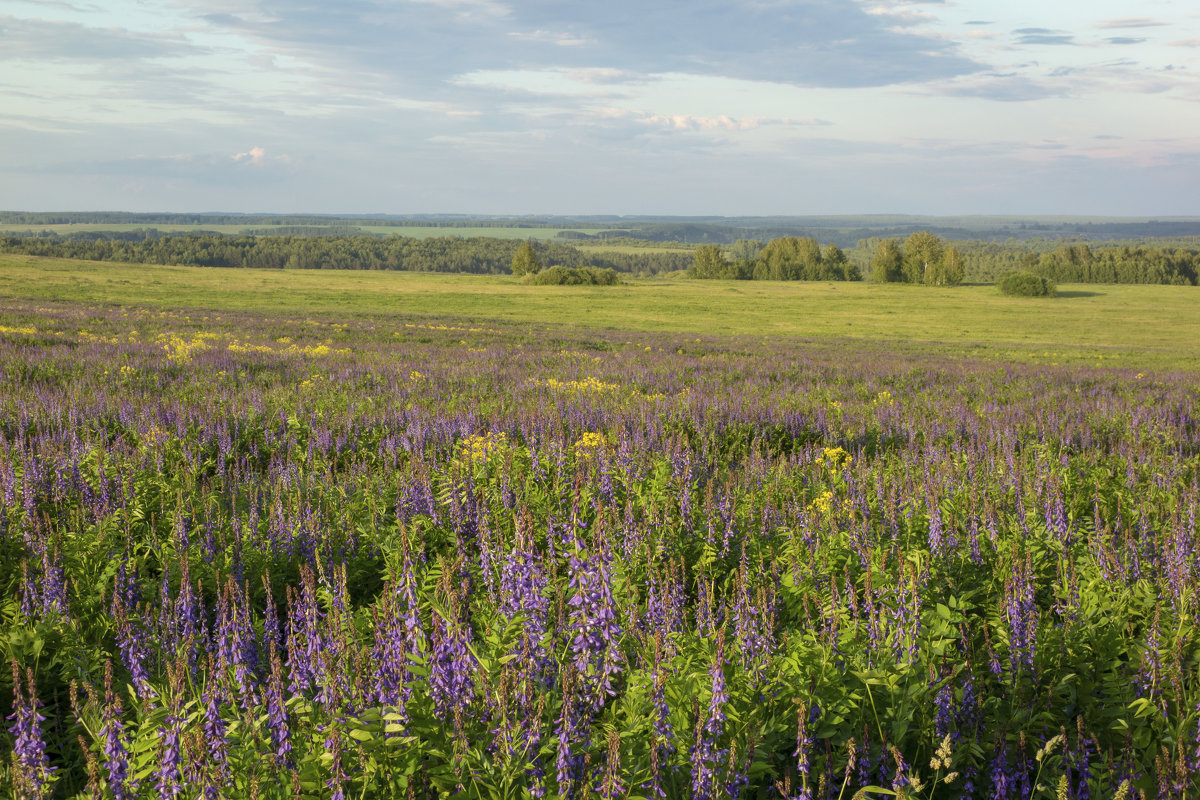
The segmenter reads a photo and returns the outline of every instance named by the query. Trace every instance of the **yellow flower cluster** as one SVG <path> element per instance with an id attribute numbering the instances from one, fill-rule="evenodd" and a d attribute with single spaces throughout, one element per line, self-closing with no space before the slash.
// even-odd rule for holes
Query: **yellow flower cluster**
<path id="1" fill-rule="evenodd" d="M 251 354 L 255 353 L 264 354 L 274 354 L 275 350 L 269 346 L 246 343 L 240 343 L 235 340 L 230 342 L 227 347 L 228 351 L 237 354 Z"/>
<path id="2" fill-rule="evenodd" d="M 490 432 L 480 435 L 472 435 L 460 441 L 460 456 L 474 463 L 485 463 L 495 454 L 507 448 L 509 444 L 507 437 L 503 432 L 495 433 Z"/>
<path id="3" fill-rule="evenodd" d="M 177 364 L 189 364 L 195 354 L 210 349 L 206 339 L 215 338 L 211 335 L 207 336 L 199 335 L 189 340 L 172 333 L 168 335 L 159 335 L 158 340 L 166 351 L 168 361 Z"/>
<path id="4" fill-rule="evenodd" d="M 349 348 L 337 349 L 332 348 L 327 344 L 322 344 L 314 346 L 300 346 L 293 344 L 280 352 L 286 356 L 300 356 L 323 357 L 331 354 L 342 355 L 348 355 L 352 352 Z"/>
<path id="5" fill-rule="evenodd" d="M 839 506 L 835 501 L 833 492 L 827 490 L 818 495 L 808 504 L 807 509 L 810 513 L 815 513 L 822 517 L 827 517 L 837 510 L 851 518 L 854 514 L 853 502 L 848 498 L 844 499 Z"/>
<path id="6" fill-rule="evenodd" d="M 893 405 L 895 401 L 890 392 L 885 390 L 876 394 L 875 402 L 881 405 Z"/>
<path id="7" fill-rule="evenodd" d="M 319 373 L 312 373 L 309 378 L 299 384 L 299 389 L 309 389 L 317 383 L 319 383 L 324 379 Z"/>
<path id="8" fill-rule="evenodd" d="M 426 375 L 422 373 L 417 370 L 412 370 L 409 375 L 409 379 L 414 382 L 418 382 L 426 379 Z"/>
<path id="9" fill-rule="evenodd" d="M 816 512 L 823 516 L 828 515 L 832 509 L 833 505 L 833 496 L 832 492 L 826 491 L 816 497 L 808 504 L 807 509 L 810 512 Z"/>
<path id="10" fill-rule="evenodd" d="M 427 325 L 421 324 L 405 323 L 405 328 L 410 328 L 437 331 L 447 331 L 470 332 L 475 333 L 479 332 L 496 333 L 496 329 L 469 327 L 465 327 L 441 325 Z"/>
<path id="11" fill-rule="evenodd" d="M 77 334 L 81 341 L 89 343 L 114 344 L 119 344 L 121 340 L 119 336 L 108 337 L 91 333 L 85 330 L 80 330 Z"/>
<path id="12" fill-rule="evenodd" d="M 36 333 L 36 328 L 31 326 L 27 327 L 9 327 L 0 325 L 0 333 L 4 333 L 24 335 L 32 335 Z"/>
<path id="13" fill-rule="evenodd" d="M 815 463 L 819 466 L 827 466 L 832 470 L 837 470 L 852 463 L 852 457 L 847 451 L 840 447 L 834 448 L 825 448 L 822 455 L 817 457 Z"/>
<path id="14" fill-rule="evenodd" d="M 618 384 L 603 382 L 593 377 L 580 381 L 561 381 L 551 378 L 544 381 L 534 381 L 534 385 L 539 385 L 557 391 L 564 391 L 576 393 L 590 393 L 601 394 L 616 391 L 620 388 Z"/>
<path id="15" fill-rule="evenodd" d="M 165 441 L 169 436 L 168 432 L 156 424 L 152 424 L 145 432 L 141 438 L 141 444 L 144 448 L 149 449 Z"/>
<path id="16" fill-rule="evenodd" d="M 607 441 L 604 435 L 598 432 L 586 432 L 574 443 L 574 452 L 577 459 L 584 460 L 589 460 L 595 456 L 599 451 L 607 445 Z"/>

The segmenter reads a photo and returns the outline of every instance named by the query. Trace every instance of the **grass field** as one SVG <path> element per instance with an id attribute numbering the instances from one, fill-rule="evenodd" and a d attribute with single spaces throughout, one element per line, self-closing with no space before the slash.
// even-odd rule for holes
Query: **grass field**
<path id="1" fill-rule="evenodd" d="M 655 246 L 644 246 L 624 244 L 603 244 L 566 242 L 572 244 L 580 250 L 589 253 L 610 253 L 641 254 L 666 252 L 691 253 L 696 249 L 692 246 L 671 246 L 665 243 Z"/>
<path id="2" fill-rule="evenodd" d="M 11 300 L 49 300 L 222 310 L 270 310 L 294 314 L 352 317 L 398 315 L 520 322 L 542 325 L 654 332 L 705 333 L 773 337 L 847 338 L 933 344 L 941 349 L 1018 360 L 1192 369 L 1200 366 L 1200 311 L 1195 288 L 1160 286 L 1064 286 L 1056 299 L 1004 298 L 991 286 L 966 286 L 947 289 L 861 283 L 781 283 L 632 280 L 613 288 L 523 286 L 511 277 L 411 273 L 235 270 L 100 263 L 0 255 L 0 298 Z"/>

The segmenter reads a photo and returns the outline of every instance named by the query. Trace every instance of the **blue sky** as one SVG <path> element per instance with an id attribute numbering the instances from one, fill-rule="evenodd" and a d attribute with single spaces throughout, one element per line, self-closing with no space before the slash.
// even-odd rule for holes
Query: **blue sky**
<path id="1" fill-rule="evenodd" d="M 1200 6 L 1192 0 L 964 0 L 955 3 L 890 0 L 689 0 L 570 2 L 543 0 L 209 0 L 116 0 L 112 2 L 0 0 L 0 209 L 560 214 L 1056 213 L 1159 216 L 1200 214 Z"/>

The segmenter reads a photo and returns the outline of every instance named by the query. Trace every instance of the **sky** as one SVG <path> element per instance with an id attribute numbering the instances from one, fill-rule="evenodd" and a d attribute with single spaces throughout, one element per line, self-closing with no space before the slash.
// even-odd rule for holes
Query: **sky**
<path id="1" fill-rule="evenodd" d="M 989 0 L 910 2 L 906 0 L 631 0 L 207 0 L 0 0 L 0 209 L 358 213 L 773 215 L 873 213 L 1179 216 L 1200 214 L 1200 5 L 1193 0 Z"/>

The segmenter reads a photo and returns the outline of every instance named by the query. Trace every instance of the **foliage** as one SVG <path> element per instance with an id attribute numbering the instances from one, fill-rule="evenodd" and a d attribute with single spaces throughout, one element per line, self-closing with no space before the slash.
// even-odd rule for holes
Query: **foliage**
<path id="1" fill-rule="evenodd" d="M 996 285 L 1003 294 L 1014 296 L 1039 297 L 1052 296 L 1056 294 L 1056 286 L 1054 282 L 1042 276 L 1027 272 L 1013 271 L 1001 275 Z"/>
<path id="2" fill-rule="evenodd" d="M 121 262 L 241 268 L 392 270 L 486 274 L 509 274 L 519 250 L 528 247 L 534 251 L 535 261 L 634 272 L 665 272 L 686 268 L 691 256 L 685 253 L 648 250 L 643 253 L 587 252 L 560 243 L 534 243 L 484 237 L 419 239 L 400 236 L 233 236 L 188 234 L 159 236 L 132 241 L 107 236 L 103 238 L 19 237 L 0 237 L 0 252 Z"/>
<path id="3" fill-rule="evenodd" d="M 859 280 L 861 277 L 856 266 L 850 264 L 844 252 L 835 244 L 829 244 L 823 254 L 818 243 L 813 238 L 781 237 L 770 241 L 758 251 L 756 258 L 738 257 L 730 261 L 718 245 L 703 245 L 696 249 L 693 262 L 688 271 L 688 277 L 696 278 L 772 280 L 789 281 L 830 281 Z M 749 240 L 739 240 L 733 249 L 736 254 L 754 253 L 753 248 L 761 243 Z"/>
<path id="4" fill-rule="evenodd" d="M 512 273 L 517 276 L 534 275 L 538 273 L 542 267 L 541 263 L 531 242 L 527 241 L 519 246 L 513 257 L 511 264 Z"/>
<path id="5" fill-rule="evenodd" d="M 913 250 L 907 263 L 907 274 L 893 266 L 895 238 L 866 237 L 847 252 L 834 241 L 822 251 L 814 238 L 786 236 L 767 242 L 739 237 L 719 252 L 732 264 L 721 269 L 725 278 L 832 280 L 857 280 L 864 271 L 877 283 L 905 280 L 951 286 L 963 280 L 991 282 L 1004 272 L 1016 269 L 1035 272 L 1060 282 L 1195 285 L 1200 274 L 1200 250 L 1195 239 L 1133 241 L 1109 245 L 1041 239 L 994 241 L 958 241 L 952 249 L 931 230 L 915 232 L 908 240 L 921 247 L 941 247 L 944 258 L 931 260 Z M 0 236 L 0 252 L 121 262 L 230 267 L 399 270 L 506 274 L 520 245 L 513 238 L 354 235 L 352 226 L 281 224 L 282 218 L 257 233 L 228 235 L 191 229 L 190 233 L 167 234 L 153 229 L 83 231 L 64 236 Z M 559 242 L 534 243 L 533 250 L 541 263 L 608 268 L 635 274 L 660 274 L 693 268 L 695 257 L 688 249 L 668 248 L 659 243 L 612 236 L 603 231 L 579 239 L 608 243 L 575 247 Z M 526 228 L 489 228 L 481 222 L 474 228 L 439 223 L 442 227 L 415 228 L 395 223 L 396 228 L 414 236 L 452 231 L 483 233 L 494 229 L 497 236 L 526 236 Z"/>
<path id="6" fill-rule="evenodd" d="M 877 283 L 898 282 L 904 278 L 903 265 L 903 255 L 899 241 L 894 239 L 883 239 L 878 242 L 871 259 L 871 270 L 872 280 Z"/>
<path id="7" fill-rule="evenodd" d="M 902 282 L 941 286 L 954 286 L 962 282 L 966 274 L 965 262 L 957 247 L 947 247 L 943 241 L 929 231 L 917 231 L 910 235 L 902 244 L 896 239 L 883 239 L 875 242 L 870 260 L 872 278 L 875 283 Z"/>
<path id="8" fill-rule="evenodd" d="M 693 263 L 688 269 L 688 277 L 695 278 L 723 278 L 728 277 L 727 273 L 731 265 L 722 252 L 720 247 L 716 245 L 703 245 L 695 249 Z"/>
<path id="9" fill-rule="evenodd" d="M 961 254 L 965 279 L 981 282 L 994 282 L 1002 273 L 1015 270 L 1033 272 L 1062 283 L 1196 285 L 1200 269 L 1200 248 L 1194 240 L 1159 240 L 1106 244 L 1034 239 L 1025 241 L 959 241 L 954 246 Z M 880 242 L 863 240 L 851 253 L 852 258 L 868 261 Z"/>
<path id="10" fill-rule="evenodd" d="M 910 235 L 902 245 L 903 261 L 902 267 L 905 283 L 933 283 L 936 279 L 944 251 L 944 243 L 938 237 L 927 231 L 919 231 Z"/>
<path id="11" fill-rule="evenodd" d="M 585 285 L 608 286 L 618 285 L 620 281 L 616 271 L 609 269 L 599 269 L 587 267 L 571 268 L 556 265 L 548 268 L 538 273 L 528 274 L 523 282 L 530 285 Z"/>

